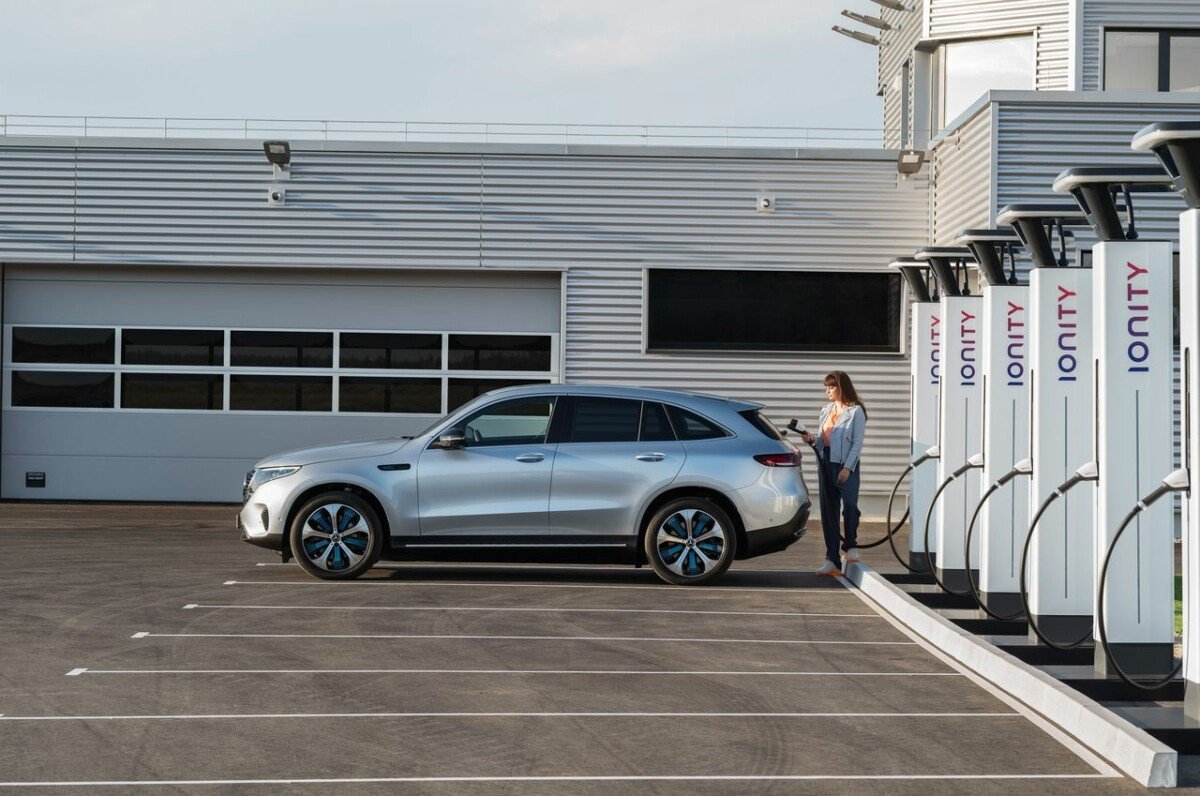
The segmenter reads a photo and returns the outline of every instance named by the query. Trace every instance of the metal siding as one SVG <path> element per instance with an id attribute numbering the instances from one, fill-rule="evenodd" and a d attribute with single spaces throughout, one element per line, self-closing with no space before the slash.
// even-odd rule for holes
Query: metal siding
<path id="1" fill-rule="evenodd" d="M 991 105 L 986 105 L 956 130 L 948 133 L 934 145 L 932 160 L 934 185 L 932 198 L 933 240 L 936 245 L 949 245 L 962 229 L 985 227 L 989 225 L 993 215 L 991 204 L 991 188 L 994 163 Z"/>
<path id="2" fill-rule="evenodd" d="M 1069 89 L 1070 35 L 1069 25 L 1070 0 L 931 0 L 929 11 L 929 37 L 933 39 L 971 37 L 979 38 L 1031 28 L 1036 29 L 1036 89 L 1041 90 Z"/>
<path id="3" fill-rule="evenodd" d="M 883 140 L 885 147 L 894 148 L 900 148 L 902 140 L 902 105 L 905 99 L 901 91 L 896 89 L 893 83 L 889 83 L 883 92 L 883 123 L 884 127 Z"/>
<path id="4" fill-rule="evenodd" d="M 908 12 L 879 7 L 877 15 L 893 26 L 891 30 L 878 32 L 881 43 L 878 49 L 877 89 L 880 94 L 888 90 L 894 77 L 910 57 L 922 35 L 923 19 L 925 12 L 925 0 L 907 0 Z"/>
<path id="5" fill-rule="evenodd" d="M 1084 0 L 1082 14 L 1082 88 L 1086 91 L 1101 91 L 1102 27 L 1164 28 L 1175 27 L 1200 28 L 1200 5 L 1194 0 L 1110 0 Z"/>

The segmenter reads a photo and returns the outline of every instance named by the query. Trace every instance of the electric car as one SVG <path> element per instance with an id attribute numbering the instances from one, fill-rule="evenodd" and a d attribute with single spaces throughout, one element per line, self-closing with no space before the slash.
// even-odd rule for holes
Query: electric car
<path id="1" fill-rule="evenodd" d="M 801 471 L 801 455 L 760 412 L 762 405 L 707 395 L 638 388 L 547 384 L 512 387 L 486 393 L 447 415 L 416 436 L 329 445 L 293 451 L 263 459 L 246 475 L 237 526 L 246 542 L 276 550 L 319 579 L 349 579 L 363 574 L 379 560 L 537 560 L 649 564 L 661 579 L 674 584 L 705 584 L 716 580 L 734 561 L 783 550 L 802 536 L 811 506 Z"/>

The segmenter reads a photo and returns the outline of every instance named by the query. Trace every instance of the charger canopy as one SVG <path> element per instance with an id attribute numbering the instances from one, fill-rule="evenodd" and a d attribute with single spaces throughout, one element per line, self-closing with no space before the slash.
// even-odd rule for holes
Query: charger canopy
<path id="1" fill-rule="evenodd" d="M 928 263 L 912 258 L 897 258 L 889 263 L 889 268 L 900 272 L 914 297 L 915 302 L 927 303 L 935 301 L 929 286 L 930 270 Z"/>
<path id="2" fill-rule="evenodd" d="M 1059 175 L 1053 184 L 1053 191 L 1061 193 L 1070 193 L 1075 199 L 1095 233 L 1102 241 L 1137 240 L 1132 199 L 1134 194 L 1168 192 L 1173 190 L 1172 178 L 1157 167 L 1108 167 L 1080 167 L 1068 169 Z M 1118 210 L 1117 196 L 1123 197 L 1123 207 L 1127 217 L 1128 226 L 1122 225 Z"/>
<path id="3" fill-rule="evenodd" d="M 918 250 L 914 255 L 914 259 L 928 264 L 934 275 L 942 296 L 959 296 L 968 294 L 963 276 L 966 267 L 974 267 L 976 264 L 969 249 L 963 246 L 953 247 L 930 246 Z M 958 273 L 954 272 L 957 265 Z"/>
<path id="4" fill-rule="evenodd" d="M 1018 284 L 1015 269 L 1010 269 L 1009 275 L 1005 275 L 1005 256 L 1011 256 L 1010 248 L 1020 245 L 1020 240 L 1012 228 L 999 228 L 995 229 L 970 229 L 960 232 L 954 242 L 966 246 L 973 255 L 982 277 L 988 284 L 993 286 Z"/>
<path id="5" fill-rule="evenodd" d="M 1132 142 L 1132 149 L 1136 151 L 1152 151 L 1158 158 L 1167 174 L 1171 177 L 1174 187 L 1185 200 L 1189 208 L 1200 208 L 1200 121 L 1179 121 L 1152 124 L 1137 133 Z"/>
<path id="6" fill-rule="evenodd" d="M 998 224 L 1011 226 L 1030 255 L 1036 267 L 1066 267 L 1068 263 L 1066 257 L 1066 240 L 1074 235 L 1067 228 L 1073 226 L 1087 226 L 1087 221 L 1078 203 L 1058 202 L 1054 203 L 1019 203 L 1007 205 L 1001 209 L 997 217 Z M 1053 234 L 1056 229 L 1058 233 L 1059 252 L 1055 254 Z"/>

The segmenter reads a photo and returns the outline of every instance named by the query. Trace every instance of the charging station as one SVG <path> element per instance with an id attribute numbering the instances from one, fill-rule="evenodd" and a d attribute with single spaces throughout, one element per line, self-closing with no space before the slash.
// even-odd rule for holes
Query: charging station
<path id="1" fill-rule="evenodd" d="M 980 452 L 982 439 L 982 367 L 980 346 L 982 298 L 970 294 L 966 267 L 975 265 L 966 247 L 926 247 L 915 253 L 914 259 L 927 263 L 935 276 L 941 296 L 939 304 L 942 334 L 938 440 L 941 455 L 938 459 L 937 478 L 939 485 L 953 479 L 938 499 L 934 515 L 939 532 L 930 552 L 937 580 L 949 590 L 963 593 L 969 588 L 967 568 L 978 569 L 977 552 L 969 563 L 965 557 L 964 535 L 969 516 L 977 504 L 980 493 L 980 480 L 977 472 L 955 473 Z M 924 518 L 914 516 L 913 532 L 924 535 Z"/>
<path id="2" fill-rule="evenodd" d="M 1138 240 L 1133 202 L 1134 194 L 1169 189 L 1171 178 L 1155 167 L 1070 168 L 1055 180 L 1054 191 L 1072 194 L 1100 241 L 1093 250 L 1093 322 L 1096 414 L 1095 446 L 1099 475 L 1095 491 L 1095 551 L 1105 551 L 1129 509 L 1173 467 L 1172 355 L 1173 351 L 1172 288 L 1173 247 L 1170 241 Z M 1099 608 L 1106 616 L 1110 651 L 1121 669 L 1133 675 L 1163 674 L 1173 668 L 1173 517 L 1169 501 L 1150 508 L 1137 518 L 1134 535 L 1127 541 Z M 1103 649 L 1096 648 L 1095 665 L 1098 676 L 1115 674 Z M 1120 221 L 1117 197 L 1122 197 L 1128 226 Z"/>
<path id="3" fill-rule="evenodd" d="M 911 462 L 919 461 L 925 452 L 937 444 L 941 354 L 941 312 L 936 287 L 928 263 L 912 258 L 897 258 L 888 267 L 901 273 L 914 300 L 911 305 L 910 337 L 911 389 L 910 415 L 911 421 L 910 438 Z M 937 468 L 931 459 L 913 468 L 910 477 L 908 502 L 910 521 L 908 561 L 911 570 L 924 571 L 927 567 L 927 558 L 923 533 L 916 532 L 917 519 L 926 517 L 932 496 L 937 486 Z M 937 539 L 936 520 L 930 527 L 930 540 Z"/>
<path id="4" fill-rule="evenodd" d="M 1029 276 L 1030 384 L 1030 454 L 1033 464 L 1029 493 L 1031 510 L 1042 504 L 1081 466 L 1094 460 L 1094 394 L 1092 336 L 1092 269 L 1069 267 L 1068 243 L 1073 236 L 1066 228 L 1086 223 L 1077 203 L 1012 204 L 1001 209 L 997 221 L 1012 226 L 1035 265 Z M 1035 626 L 1051 644 L 1076 645 L 1092 639 L 1094 596 L 1094 496 L 1090 490 L 1066 491 L 1042 516 L 1027 542 L 1029 562 L 1025 577 L 1031 635 Z"/>
<path id="5" fill-rule="evenodd" d="M 1020 240 L 1010 228 L 965 230 L 954 241 L 970 249 L 979 269 L 982 299 L 982 482 L 989 485 L 1007 477 L 1017 463 L 1029 456 L 1029 366 L 1028 287 L 1018 283 L 1014 252 Z M 1027 483 L 1009 480 L 1000 489 L 986 493 L 978 510 L 972 554 L 977 546 L 979 565 L 978 594 L 981 605 L 995 615 L 1018 616 L 1023 613 L 1019 591 L 1019 558 L 1029 515 Z"/>

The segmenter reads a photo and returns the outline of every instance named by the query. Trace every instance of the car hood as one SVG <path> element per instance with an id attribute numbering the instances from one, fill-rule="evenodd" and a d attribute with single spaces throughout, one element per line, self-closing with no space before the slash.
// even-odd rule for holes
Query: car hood
<path id="1" fill-rule="evenodd" d="M 396 452 L 410 442 L 409 438 L 398 437 L 378 440 L 351 441 L 298 449 L 270 456 L 263 459 L 256 463 L 255 468 L 277 466 L 303 465 L 321 462 L 383 456 Z"/>

